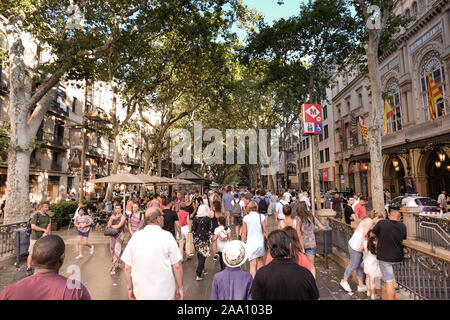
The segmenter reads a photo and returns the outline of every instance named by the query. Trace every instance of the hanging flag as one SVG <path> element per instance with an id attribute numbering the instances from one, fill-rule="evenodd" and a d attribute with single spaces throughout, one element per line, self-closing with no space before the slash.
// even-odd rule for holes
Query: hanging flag
<path id="1" fill-rule="evenodd" d="M 363 139 L 366 140 L 367 140 L 367 128 L 364 124 L 364 122 L 362 118 L 363 117 L 359 117 L 359 125 L 361 134 Z"/>
<path id="2" fill-rule="evenodd" d="M 389 102 L 386 100 L 384 100 L 384 131 L 385 135 L 388 135 L 389 132 L 388 127 L 388 119 L 394 115 L 394 114 L 390 105 L 389 106 Z"/>
<path id="3" fill-rule="evenodd" d="M 430 119 L 431 123 L 435 118 L 436 103 L 439 99 L 443 98 L 442 91 L 437 87 L 430 74 L 427 74 L 428 82 L 428 102 Z"/>

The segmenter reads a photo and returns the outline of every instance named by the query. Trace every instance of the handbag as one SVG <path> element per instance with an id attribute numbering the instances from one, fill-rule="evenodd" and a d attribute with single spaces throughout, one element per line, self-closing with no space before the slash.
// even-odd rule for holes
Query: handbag
<path id="1" fill-rule="evenodd" d="M 262 225 L 261 214 L 262 213 L 259 213 L 260 223 L 262 232 L 264 239 L 264 250 L 267 251 L 268 251 L 268 247 L 267 238 L 268 237 L 264 236 L 264 230 Z"/>
<path id="2" fill-rule="evenodd" d="M 193 256 L 195 253 L 193 237 L 193 233 L 192 232 L 188 232 L 190 233 L 187 233 L 186 244 L 186 254 L 189 256 Z"/>
<path id="3" fill-rule="evenodd" d="M 114 228 L 113 228 L 109 228 L 105 230 L 104 233 L 105 236 L 117 236 L 120 232 L 122 230 Z"/>

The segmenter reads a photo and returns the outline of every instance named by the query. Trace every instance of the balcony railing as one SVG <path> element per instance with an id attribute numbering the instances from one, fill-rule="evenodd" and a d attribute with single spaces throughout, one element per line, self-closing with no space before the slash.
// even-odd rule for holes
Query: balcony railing
<path id="1" fill-rule="evenodd" d="M 69 110 L 67 106 L 64 110 L 64 108 L 61 108 L 60 103 L 58 101 L 54 100 L 54 102 L 53 100 L 50 107 L 50 111 L 57 112 L 55 113 L 61 114 L 65 116 L 69 116 Z"/>
<path id="2" fill-rule="evenodd" d="M 5 255 L 6 254 L 12 253 L 14 252 L 15 244 L 14 239 L 15 241 L 15 230 L 26 227 L 27 222 L 22 222 L 20 223 L 19 223 L 3 225 L 0 224 L 0 257 Z"/>
<path id="3" fill-rule="evenodd" d="M 406 242 L 404 245 L 404 250 L 405 254 L 402 262 L 394 265 L 395 276 L 399 286 L 407 290 L 414 299 L 447 300 L 450 298 L 450 261 L 444 257 L 439 257 L 431 253 L 428 253 Z M 333 230 L 332 232 L 333 246 L 348 255 L 348 241 L 351 237 L 354 231 L 353 227 L 333 218 L 328 218 L 329 225 Z"/>
<path id="4" fill-rule="evenodd" d="M 51 133 L 47 132 L 45 132 L 42 130 L 38 130 L 36 137 L 36 141 L 42 141 L 46 140 L 49 143 L 54 145 L 63 146 L 64 142 L 64 137 L 60 135 L 55 135 Z"/>
<path id="5" fill-rule="evenodd" d="M 51 165 L 51 170 L 56 171 L 62 171 L 62 165 L 57 163 L 52 162 Z"/>

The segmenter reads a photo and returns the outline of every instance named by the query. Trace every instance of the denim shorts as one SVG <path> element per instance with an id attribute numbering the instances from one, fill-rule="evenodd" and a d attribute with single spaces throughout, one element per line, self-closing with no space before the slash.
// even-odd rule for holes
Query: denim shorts
<path id="1" fill-rule="evenodd" d="M 379 266 L 385 282 L 393 282 L 394 278 L 393 265 L 397 263 L 393 262 L 390 262 L 379 260 Z"/>
<path id="2" fill-rule="evenodd" d="M 89 235 L 89 230 L 88 232 L 84 232 L 78 231 L 77 234 L 83 237 L 88 237 Z"/>
<path id="3" fill-rule="evenodd" d="M 305 254 L 308 256 L 315 257 L 316 253 L 316 247 L 311 247 L 313 248 L 305 248 Z"/>
<path id="4" fill-rule="evenodd" d="M 233 225 L 236 226 L 242 226 L 243 224 L 243 217 L 241 216 L 233 216 Z"/>

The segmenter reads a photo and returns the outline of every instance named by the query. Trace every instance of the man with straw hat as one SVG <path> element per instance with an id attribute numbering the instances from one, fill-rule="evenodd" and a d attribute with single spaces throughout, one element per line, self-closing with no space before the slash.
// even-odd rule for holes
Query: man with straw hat
<path id="1" fill-rule="evenodd" d="M 246 262 L 248 255 L 244 241 L 234 240 L 228 243 L 223 250 L 222 258 L 226 266 L 226 268 L 214 276 L 211 295 L 211 300 L 250 300 L 251 296 L 252 278 L 251 273 L 241 270 L 240 266 Z"/>

